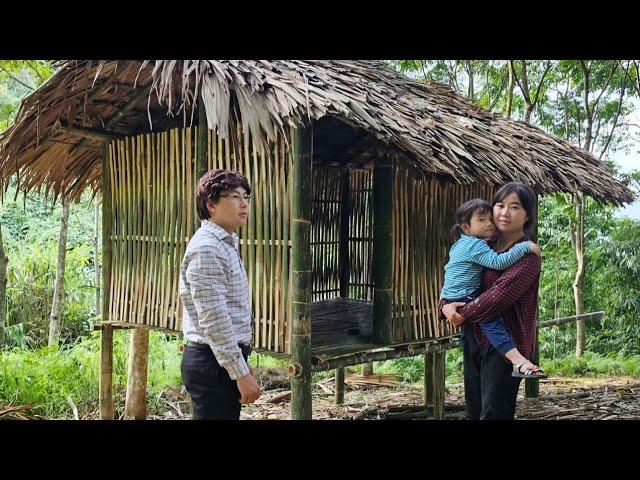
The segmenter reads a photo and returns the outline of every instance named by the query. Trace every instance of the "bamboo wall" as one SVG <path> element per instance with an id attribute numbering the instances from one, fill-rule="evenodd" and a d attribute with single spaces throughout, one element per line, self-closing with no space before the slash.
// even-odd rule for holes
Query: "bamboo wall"
<path id="1" fill-rule="evenodd" d="M 310 243 L 312 263 L 312 301 L 325 300 L 340 297 L 340 281 L 339 277 L 340 269 L 339 255 L 340 233 L 340 220 L 342 209 L 342 181 L 343 169 L 339 168 L 321 167 L 313 167 L 312 194 L 311 231 Z"/>
<path id="2" fill-rule="evenodd" d="M 200 224 L 195 207 L 197 128 L 186 128 L 128 138 L 112 142 L 108 151 L 112 192 L 112 235 L 110 239 L 113 251 L 110 312 L 108 321 L 144 325 L 176 331 L 181 331 L 182 309 L 178 295 L 179 268 L 187 243 Z M 240 229 L 240 253 L 247 271 L 254 315 L 255 346 L 281 352 L 288 351 L 290 332 L 288 322 L 290 315 L 288 296 L 290 253 L 290 224 L 289 217 L 291 156 L 282 139 L 277 140 L 272 152 L 255 151 L 237 130 L 235 141 L 223 140 L 212 131 L 208 131 L 207 154 L 208 168 L 223 168 L 238 171 L 246 175 L 252 187 L 252 205 L 247 226 Z"/>
<path id="3" fill-rule="evenodd" d="M 410 166 L 401 161 L 396 163 L 394 179 L 392 220 L 393 240 L 393 308 L 390 334 L 392 343 L 408 341 L 415 339 L 432 338 L 450 335 L 455 332 L 448 322 L 440 324 L 437 318 L 437 306 L 444 279 L 444 266 L 447 260 L 448 249 L 452 243 L 450 231 L 457 208 L 462 202 L 472 198 L 483 198 L 490 201 L 494 186 L 487 184 L 477 184 L 462 186 L 455 183 L 444 183 L 432 178 L 425 178 Z"/>
<path id="4" fill-rule="evenodd" d="M 349 209 L 350 207 L 349 227 L 349 298 L 373 301 L 373 295 L 372 256 L 373 238 L 372 170 L 351 170 L 350 175 Z"/>
<path id="5" fill-rule="evenodd" d="M 343 207 L 348 210 L 348 223 L 347 234 L 348 238 L 349 278 L 348 298 L 369 300 L 373 299 L 373 284 L 371 268 L 372 234 L 371 182 L 372 175 L 370 170 L 349 169 L 349 188 L 348 205 L 342 205 L 344 183 L 342 181 L 346 168 L 313 166 L 311 246 L 313 280 L 312 287 L 312 301 L 320 301 L 340 297 L 340 265 L 339 261 L 340 221 Z"/>

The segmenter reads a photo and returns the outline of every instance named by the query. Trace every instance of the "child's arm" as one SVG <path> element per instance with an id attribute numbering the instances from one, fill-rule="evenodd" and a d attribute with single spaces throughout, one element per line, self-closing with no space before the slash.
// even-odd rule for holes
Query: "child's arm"
<path id="1" fill-rule="evenodd" d="M 469 260 L 484 267 L 499 270 L 503 270 L 511 266 L 528 253 L 535 253 L 540 256 L 540 250 L 537 244 L 530 241 L 518 243 L 512 247 L 509 251 L 502 253 L 498 253 L 491 249 L 485 241 L 479 239 L 474 244 L 470 252 L 470 256 Z"/>

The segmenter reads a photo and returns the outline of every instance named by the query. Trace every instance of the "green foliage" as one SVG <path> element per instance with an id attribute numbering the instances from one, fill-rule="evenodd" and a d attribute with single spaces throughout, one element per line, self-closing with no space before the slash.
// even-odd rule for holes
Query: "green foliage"
<path id="1" fill-rule="evenodd" d="M 605 355 L 587 351 L 579 358 L 571 356 L 546 361 L 543 359 L 541 366 L 548 375 L 552 376 L 629 376 L 637 378 L 640 377 L 640 355 L 624 355 L 620 353 L 611 352 Z"/>
<path id="2" fill-rule="evenodd" d="M 4 131 L 14 119 L 20 101 L 23 97 L 31 92 L 45 81 L 54 73 L 50 61 L 34 60 L 0 60 L 0 132 Z"/>
<path id="3" fill-rule="evenodd" d="M 36 347 L 47 342 L 49 318 L 53 296 L 54 282 L 57 266 L 57 255 L 61 208 L 59 201 L 51 208 L 51 200 L 35 193 L 15 195 L 15 190 L 10 188 L 0 209 L 0 219 L 5 243 L 4 247 L 9 260 L 7 274 L 7 322 L 6 341 L 8 346 L 26 346 Z M 80 335 L 88 332 L 89 323 L 95 318 L 95 269 L 92 239 L 94 226 L 93 207 L 87 195 L 78 205 L 71 205 L 66 257 L 62 331 L 60 339 L 64 342 L 72 341 Z"/>
<path id="4" fill-rule="evenodd" d="M 625 218 L 615 218 L 613 207 L 600 205 L 590 199 L 586 201 L 585 252 L 587 268 L 583 290 L 584 296 L 584 308 L 586 312 L 605 311 L 607 315 L 600 321 L 586 322 L 586 348 L 597 353 L 619 352 L 626 354 L 640 352 L 640 274 L 640 247 L 637 241 L 640 236 L 640 222 Z M 565 195 L 558 194 L 540 200 L 538 239 L 543 251 L 543 261 L 540 284 L 539 319 L 544 320 L 573 315 L 575 310 L 572 286 L 575 277 L 576 263 L 568 231 L 568 218 L 573 213 Z M 575 323 L 540 330 L 540 348 L 542 356 L 548 358 L 571 355 L 575 347 Z"/>
<path id="5" fill-rule="evenodd" d="M 72 411 L 66 399 L 68 395 L 76 405 L 81 418 L 98 409 L 100 351 L 100 341 L 98 333 L 94 333 L 75 344 L 64 347 L 43 347 L 35 350 L 19 348 L 0 351 L 0 405 L 32 405 L 32 411 L 47 418 L 72 418 Z M 159 413 L 164 408 L 157 398 L 166 387 L 179 388 L 181 384 L 179 341 L 176 337 L 152 331 L 149 337 L 148 414 Z M 130 332 L 116 331 L 114 338 L 113 389 L 117 410 L 120 415 L 124 408 L 124 395 L 126 390 L 127 364 Z"/>

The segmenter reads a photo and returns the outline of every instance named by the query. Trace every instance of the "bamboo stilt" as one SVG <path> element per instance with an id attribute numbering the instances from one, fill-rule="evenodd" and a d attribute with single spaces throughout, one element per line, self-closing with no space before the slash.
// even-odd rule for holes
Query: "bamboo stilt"
<path id="1" fill-rule="evenodd" d="M 339 405 L 344 403 L 345 385 L 345 371 L 344 367 L 340 367 L 335 370 L 335 404 Z"/>
<path id="2" fill-rule="evenodd" d="M 103 324 L 101 331 L 101 353 L 100 376 L 99 402 L 100 404 L 100 418 L 103 420 L 114 420 L 114 406 L 112 390 L 113 354 L 113 327 L 109 324 Z"/>
<path id="3" fill-rule="evenodd" d="M 312 160 L 310 155 L 311 145 L 311 129 L 299 127 L 294 134 L 293 171 L 292 230 L 292 291 L 291 295 L 292 310 L 291 361 L 289 369 L 292 390 L 291 405 L 292 419 L 312 419 L 311 392 L 311 320 L 310 313 L 311 291 L 311 263 L 309 242 L 311 225 L 310 221 L 311 207 L 311 170 Z"/>
<path id="4" fill-rule="evenodd" d="M 149 331 L 147 327 L 139 327 L 132 330 L 130 344 L 128 372 L 128 379 L 126 392 L 125 409 L 125 419 L 146 420 L 146 414 L 147 375 L 148 365 Z"/>
<path id="5" fill-rule="evenodd" d="M 434 353 L 432 358 L 433 362 L 433 415 L 435 420 L 440 420 L 444 419 L 445 389 L 445 375 L 446 351 Z"/>
<path id="6" fill-rule="evenodd" d="M 100 388 L 99 392 L 100 404 L 100 419 L 114 419 L 114 409 L 112 391 L 113 334 L 111 327 L 108 323 L 109 319 L 109 309 L 111 298 L 111 280 L 112 246 L 110 237 L 112 228 L 112 192 L 111 171 L 109 159 L 109 146 L 107 141 L 105 147 L 103 163 L 102 202 L 102 249 L 103 253 L 102 264 L 102 292 L 101 319 L 104 327 L 101 331 L 101 345 Z"/>

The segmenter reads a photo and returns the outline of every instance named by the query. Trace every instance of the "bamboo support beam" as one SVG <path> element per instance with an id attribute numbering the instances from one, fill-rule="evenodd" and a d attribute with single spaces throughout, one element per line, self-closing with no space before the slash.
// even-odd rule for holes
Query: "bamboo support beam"
<path id="1" fill-rule="evenodd" d="M 129 355 L 128 376 L 125 405 L 125 419 L 146 420 L 146 414 L 147 373 L 148 365 L 149 329 L 146 327 L 140 327 L 132 330 L 131 335 Z"/>
<path id="2" fill-rule="evenodd" d="M 117 80 L 118 75 L 132 62 L 128 60 L 123 60 L 118 66 L 119 72 L 114 74 L 102 84 L 97 87 L 92 93 L 88 95 L 86 101 L 80 103 L 73 112 L 72 117 L 67 119 L 68 122 L 73 122 L 73 118 L 83 110 L 86 104 L 90 103 L 100 95 L 108 90 Z M 58 133 L 51 131 L 42 142 L 38 144 L 37 148 L 42 148 L 48 144 L 52 139 L 52 134 Z"/>
<path id="3" fill-rule="evenodd" d="M 152 81 L 148 81 L 150 83 L 141 90 L 119 110 L 105 122 L 105 129 L 107 130 L 110 128 L 119 120 L 130 111 L 131 111 L 138 102 L 146 96 L 147 96 L 151 90 Z M 69 150 L 69 154 L 71 155 L 86 144 L 89 138 L 84 138 L 77 143 Z"/>
<path id="4" fill-rule="evenodd" d="M 429 405 L 433 405 L 433 395 L 434 391 L 433 384 L 433 353 L 426 353 L 423 355 L 424 359 L 424 378 L 423 397 L 425 408 L 428 408 Z"/>
<path id="5" fill-rule="evenodd" d="M 310 247 L 311 215 L 311 176 L 312 159 L 310 154 L 311 146 L 311 129 L 299 126 L 295 133 L 293 144 L 293 192 L 291 210 L 292 247 L 291 252 L 291 303 L 292 309 L 291 362 L 289 369 L 292 390 L 291 405 L 291 412 L 293 420 L 312 419 L 311 390 L 311 318 L 310 314 L 311 292 L 311 262 Z"/>
<path id="6" fill-rule="evenodd" d="M 335 404 L 339 405 L 344 403 L 345 383 L 345 371 L 344 367 L 340 367 L 335 370 Z"/>
<path id="7" fill-rule="evenodd" d="M 198 98 L 198 132 L 196 150 L 197 154 L 196 159 L 196 183 L 208 171 L 207 148 L 207 136 L 208 130 L 205 107 L 201 95 Z"/>
<path id="8" fill-rule="evenodd" d="M 316 360 L 312 367 L 314 372 L 321 371 L 332 370 L 337 368 L 361 364 L 370 362 L 417 356 L 425 353 L 442 351 L 459 346 L 457 339 L 453 339 L 445 343 L 434 342 L 427 344 L 410 345 L 411 349 L 407 347 L 364 352 L 332 358 L 322 361 Z M 271 352 L 263 352 L 268 355 Z"/>
<path id="9" fill-rule="evenodd" d="M 373 176 L 373 257 L 372 261 L 374 290 L 373 324 L 374 342 L 379 343 L 389 343 L 391 339 L 392 301 L 392 288 L 393 258 L 391 254 L 392 248 L 392 192 L 394 176 L 393 161 L 389 156 L 384 156 L 376 161 Z"/>
<path id="10" fill-rule="evenodd" d="M 339 238 L 339 266 L 340 270 L 339 275 L 340 293 L 340 297 L 345 298 L 349 297 L 349 277 L 350 273 L 349 268 L 349 219 L 350 213 L 349 198 L 350 176 L 349 168 L 344 168 L 342 172 L 341 181 L 341 194 L 340 215 Z"/>
<path id="11" fill-rule="evenodd" d="M 112 211 L 111 178 L 109 163 L 109 146 L 107 143 L 104 148 L 104 154 L 102 167 L 103 171 L 102 192 L 102 249 L 103 253 L 102 268 L 102 290 L 101 321 L 106 322 L 109 318 L 109 309 L 111 298 L 110 294 L 111 280 L 111 271 L 112 251 L 110 237 L 112 225 Z M 101 348 L 100 387 L 99 395 L 100 399 L 100 415 L 102 419 L 113 419 L 114 415 L 112 392 L 113 333 L 109 325 L 105 323 L 101 336 Z"/>
<path id="12" fill-rule="evenodd" d="M 99 400 L 100 408 L 100 419 L 105 420 L 114 420 L 114 407 L 112 389 L 113 355 L 113 330 L 110 325 L 105 325 L 101 333 L 101 355 L 100 378 Z"/>
<path id="13" fill-rule="evenodd" d="M 118 133 L 94 128 L 69 126 L 65 120 L 61 120 L 60 123 L 61 128 L 52 133 L 52 135 L 59 133 L 69 132 L 76 135 L 81 136 L 89 140 L 103 141 L 107 140 L 124 138 L 124 136 Z"/>
<path id="14" fill-rule="evenodd" d="M 446 355 L 446 351 L 436 352 L 432 354 L 433 368 L 433 416 L 435 420 L 440 420 L 444 419 L 445 391 L 445 375 Z"/>

